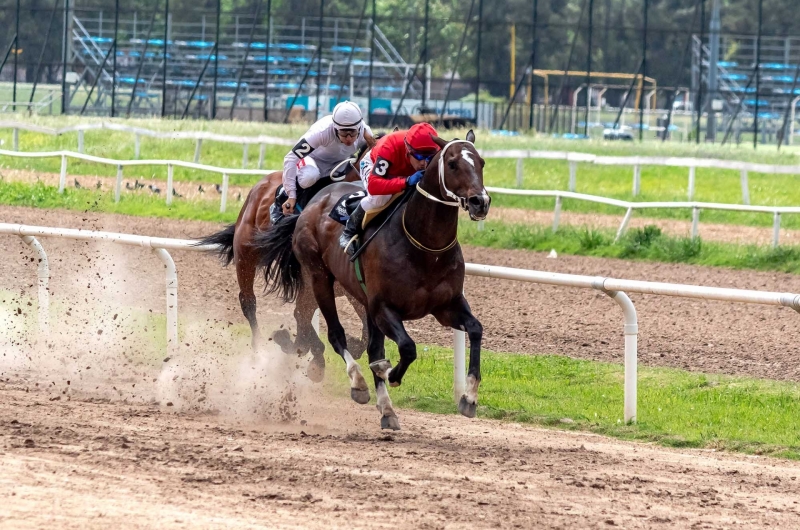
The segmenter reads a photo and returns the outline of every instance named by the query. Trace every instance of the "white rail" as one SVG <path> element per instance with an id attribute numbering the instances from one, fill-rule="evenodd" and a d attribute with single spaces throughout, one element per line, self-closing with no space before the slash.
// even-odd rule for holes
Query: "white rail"
<path id="1" fill-rule="evenodd" d="M 743 204 L 750 204 L 748 172 L 769 174 L 800 175 L 800 166 L 788 165 L 773 165 L 730 160 L 676 157 L 612 156 L 603 156 L 586 153 L 551 151 L 519 150 L 486 150 L 481 153 L 484 158 L 508 158 L 517 159 L 516 179 L 518 188 L 522 187 L 524 167 L 522 163 L 524 159 L 537 159 L 566 160 L 569 164 L 569 178 L 568 191 L 575 192 L 576 188 L 578 163 L 587 163 L 600 165 L 633 166 L 632 195 L 637 196 L 641 190 L 641 166 L 649 166 L 688 167 L 688 183 L 687 200 L 692 201 L 695 195 L 696 168 L 712 168 L 739 171 Z"/>
<path id="2" fill-rule="evenodd" d="M 59 182 L 59 193 L 63 193 L 66 186 L 67 174 L 67 160 L 70 158 L 118 167 L 115 188 L 115 202 L 119 202 L 121 197 L 123 173 L 122 168 L 132 166 L 166 166 L 168 172 L 166 196 L 166 204 L 171 204 L 173 200 L 173 173 L 174 167 L 180 167 L 216 173 L 222 175 L 220 191 L 221 196 L 220 213 L 226 212 L 229 175 L 257 175 L 262 176 L 276 170 L 223 168 L 196 163 L 176 160 L 119 160 L 93 156 L 69 151 L 35 152 L 19 152 L 0 149 L 0 156 L 5 156 L 25 158 L 61 158 L 61 166 Z"/>
<path id="3" fill-rule="evenodd" d="M 135 150 L 134 158 L 138 159 L 141 153 L 141 137 L 147 137 L 161 139 L 186 140 L 195 140 L 195 147 L 194 162 L 199 163 L 203 141 L 213 141 L 239 144 L 243 146 L 242 168 L 247 168 L 248 162 L 248 145 L 256 144 L 260 146 L 258 168 L 263 168 L 266 145 L 277 145 L 290 146 L 295 144 L 292 140 L 267 135 L 251 136 L 233 136 L 201 131 L 165 132 L 129 126 L 111 122 L 104 122 L 76 125 L 58 129 L 14 121 L 0 121 L 0 129 L 13 129 L 12 142 L 14 151 L 19 151 L 19 131 L 22 130 L 56 136 L 75 132 L 78 136 L 78 152 L 84 154 L 84 135 L 86 131 L 95 130 L 109 130 L 134 134 Z"/>
<path id="4" fill-rule="evenodd" d="M 491 278 L 600 290 L 610 297 L 621 307 L 624 317 L 625 350 L 624 357 L 624 418 L 626 422 L 637 420 L 638 324 L 636 310 L 629 298 L 623 291 L 649 294 L 744 303 L 753 303 L 789 307 L 800 312 L 800 295 L 796 294 L 650 282 L 545 272 L 467 263 L 466 274 Z M 195 241 L 141 236 L 136 235 L 0 223 L 0 234 L 16 235 L 38 253 L 38 319 L 40 332 L 47 333 L 49 328 L 49 297 L 48 284 L 50 275 L 48 257 L 36 237 L 55 237 L 79 240 L 94 240 L 149 248 L 156 252 L 166 268 L 166 286 L 167 344 L 168 355 L 178 343 L 178 311 L 177 270 L 168 250 L 208 251 L 214 248 L 207 246 L 194 246 Z M 454 330 L 454 391 L 457 402 L 464 391 L 465 385 L 466 348 L 464 332 Z"/>
<path id="5" fill-rule="evenodd" d="M 498 188 L 486 186 L 486 190 L 491 193 L 522 196 L 541 197 L 555 197 L 555 204 L 553 226 L 553 231 L 557 231 L 559 224 L 562 205 L 562 199 L 567 198 L 608 205 L 626 209 L 626 213 L 617 231 L 615 241 L 622 237 L 635 210 L 656 209 L 692 209 L 692 240 L 699 235 L 699 214 L 702 209 L 714 210 L 748 212 L 773 214 L 773 248 L 779 244 L 780 227 L 782 214 L 800 214 L 800 207 L 780 206 L 761 206 L 717 203 L 695 202 L 633 202 L 585 194 L 554 190 L 529 190 Z M 478 229 L 482 229 L 481 223 Z"/>

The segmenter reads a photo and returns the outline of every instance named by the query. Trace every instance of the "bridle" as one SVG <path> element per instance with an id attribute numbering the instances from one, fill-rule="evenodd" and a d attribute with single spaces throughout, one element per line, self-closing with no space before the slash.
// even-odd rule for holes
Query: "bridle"
<path id="1" fill-rule="evenodd" d="M 442 148 L 438 162 L 438 171 L 440 187 L 446 197 L 453 199 L 453 201 L 442 200 L 430 194 L 421 187 L 421 181 L 416 184 L 417 191 L 426 198 L 438 203 L 449 206 L 460 207 L 467 211 L 467 199 L 457 195 L 447 188 L 445 180 L 444 169 L 444 162 L 447 149 L 454 144 L 462 143 L 473 144 L 466 140 L 452 140 Z M 444 247 L 439 249 L 432 249 L 425 246 L 413 237 L 406 228 L 405 219 L 405 214 L 406 210 L 404 208 L 401 221 L 404 232 L 408 240 L 417 248 L 425 252 L 437 254 L 445 252 L 453 248 L 458 242 L 457 235 L 451 243 Z"/>
<path id="2" fill-rule="evenodd" d="M 421 182 L 417 183 L 416 188 L 424 197 L 438 203 L 450 206 L 459 207 L 467 211 L 467 199 L 457 195 L 447 188 L 445 180 L 444 165 L 446 152 L 450 146 L 460 143 L 465 143 L 473 145 L 469 140 L 452 140 L 442 148 L 438 162 L 438 171 L 440 187 L 446 197 L 453 199 L 453 201 L 448 201 L 437 198 L 426 191 L 420 186 Z"/>

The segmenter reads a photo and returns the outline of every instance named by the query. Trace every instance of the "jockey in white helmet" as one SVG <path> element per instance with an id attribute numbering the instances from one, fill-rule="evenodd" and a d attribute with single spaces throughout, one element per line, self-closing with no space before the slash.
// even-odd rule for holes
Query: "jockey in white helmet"
<path id="1" fill-rule="evenodd" d="M 360 145 L 365 143 L 371 148 L 375 142 L 371 129 L 364 123 L 360 108 L 354 102 L 344 101 L 336 105 L 331 115 L 323 117 L 312 126 L 284 158 L 283 175 L 283 187 L 288 198 L 283 203 L 281 212 L 285 215 L 294 214 L 298 199 L 302 207 L 309 199 L 303 192 L 318 182 L 321 178 L 328 177 L 333 168 L 344 160 L 354 157 Z"/>

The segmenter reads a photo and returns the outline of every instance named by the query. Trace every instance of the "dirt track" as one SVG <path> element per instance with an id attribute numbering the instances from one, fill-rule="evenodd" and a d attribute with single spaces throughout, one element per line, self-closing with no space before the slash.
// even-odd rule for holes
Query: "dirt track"
<path id="1" fill-rule="evenodd" d="M 215 333 L 215 352 L 227 354 L 222 361 L 192 358 L 185 372 L 160 371 L 161 357 L 145 371 L 127 363 L 132 352 L 115 332 L 117 319 L 95 305 L 116 304 L 161 313 L 164 305 L 162 265 L 149 250 L 47 239 L 43 242 L 51 258 L 53 303 L 74 312 L 68 321 L 53 324 L 60 336 L 55 346 L 25 358 L 15 335 L 0 345 L 0 436 L 2 440 L 0 494 L 6 500 L 0 514 L 2 527 L 244 527 L 369 527 L 430 528 L 461 527 L 665 528 L 800 527 L 797 478 L 800 466 L 782 461 L 696 451 L 672 451 L 585 435 L 533 429 L 517 425 L 400 411 L 403 432 L 390 435 L 378 431 L 375 409 L 335 400 L 319 404 L 319 388 L 296 387 L 290 412 L 266 420 L 262 407 L 283 408 L 286 392 L 254 405 L 246 397 L 265 391 L 264 368 L 240 363 Z M 792 310 L 632 295 L 640 317 L 640 363 L 798 380 L 798 316 Z M 486 330 L 486 348 L 503 351 L 550 353 L 621 362 L 622 316 L 612 301 L 593 292 L 470 278 L 465 292 Z M 519 267 L 629 278 L 800 292 L 800 278 L 790 275 L 569 257 L 548 260 L 540 253 L 465 249 L 469 261 Z M 233 271 L 221 269 L 210 257 L 174 252 L 179 274 L 181 320 L 198 326 L 210 318 L 241 323 Z M 210 224 L 0 207 L 2 221 L 192 238 L 218 228 Z M 0 237 L 1 309 L 14 310 L 30 295 L 37 271 L 29 250 L 15 237 Z M 451 337 L 428 319 L 407 326 L 417 341 L 450 344 Z M 286 321 L 287 308 L 263 301 L 260 315 L 272 325 Z M 186 395 L 200 395 L 214 405 L 198 411 L 187 406 Z M 33 319 L 32 308 L 22 303 L 14 322 Z M 201 328 L 188 329 L 193 350 L 202 339 Z M 201 389 L 171 388 L 187 379 Z M 213 379 L 220 370 L 227 378 L 198 383 L 197 376 Z M 164 393 L 176 402 L 174 407 L 165 406 Z"/>

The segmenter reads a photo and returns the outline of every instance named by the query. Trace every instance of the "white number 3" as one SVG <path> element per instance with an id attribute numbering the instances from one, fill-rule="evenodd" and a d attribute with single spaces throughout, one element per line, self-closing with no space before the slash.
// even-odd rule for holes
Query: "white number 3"
<path id="1" fill-rule="evenodd" d="M 389 162 L 385 160 L 381 160 L 377 162 L 377 163 L 374 169 L 374 173 L 379 176 L 385 176 L 389 166 Z"/>

